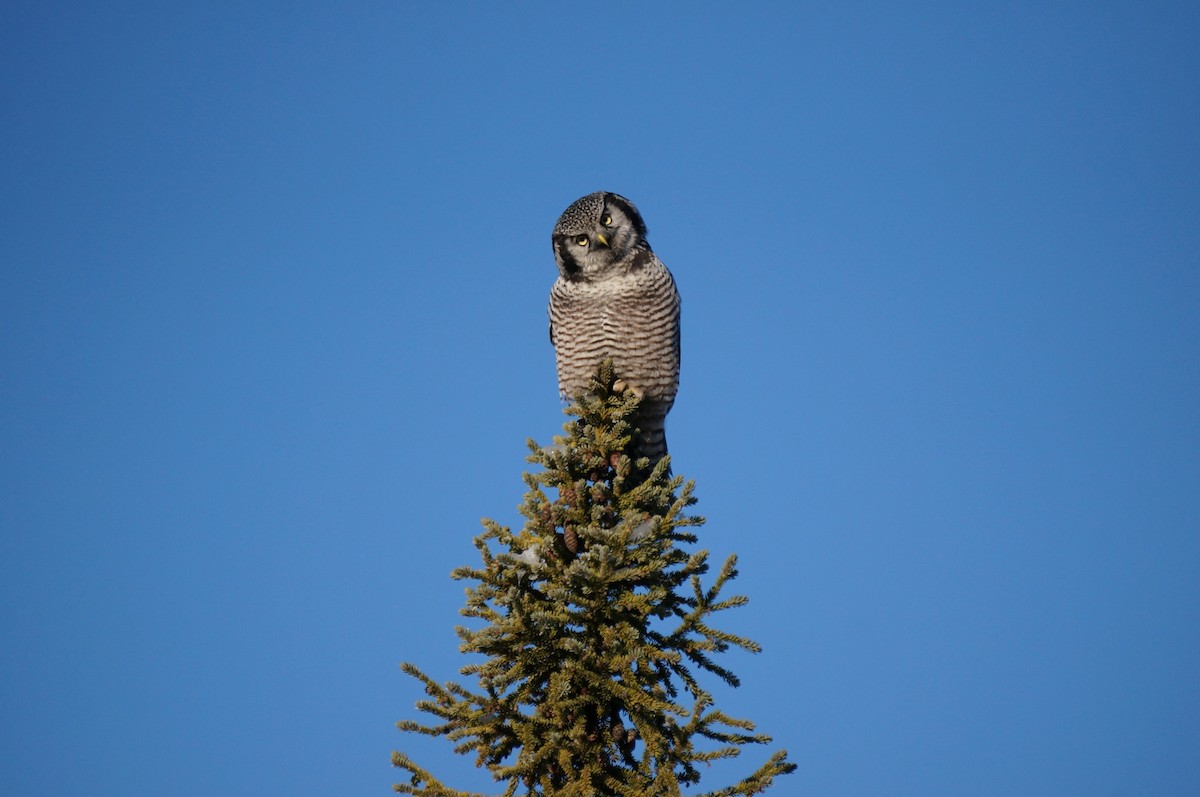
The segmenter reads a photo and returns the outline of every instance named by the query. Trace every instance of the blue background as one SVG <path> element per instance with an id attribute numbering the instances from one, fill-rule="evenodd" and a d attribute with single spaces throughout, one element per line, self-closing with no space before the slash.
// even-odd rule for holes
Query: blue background
<path id="1" fill-rule="evenodd" d="M 580 4 L 58 3 L 8 2 L 0 26 L 0 634 L 0 792 L 9 795 L 386 794 L 396 777 L 388 753 L 402 747 L 455 786 L 487 790 L 490 781 L 444 743 L 397 733 L 422 692 L 396 666 L 407 659 L 443 680 L 464 664 L 453 631 L 464 596 L 450 569 L 473 563 L 480 516 L 518 525 L 526 436 L 547 442 L 562 424 L 544 307 L 555 271 L 548 235 L 557 215 L 578 196 L 604 188 L 633 198 L 684 295 L 682 390 L 667 427 L 677 472 L 697 480 L 703 544 L 718 562 L 738 552 L 748 607 L 725 614 L 723 628 L 760 640 L 766 651 L 725 657 L 745 685 L 717 692 L 720 707 L 756 722 L 800 767 L 774 790 L 782 795 L 1194 795 L 1200 792 L 1200 8 L 1192 3 L 944 3 Z M 759 747 L 701 784 L 724 786 L 770 752 Z"/>

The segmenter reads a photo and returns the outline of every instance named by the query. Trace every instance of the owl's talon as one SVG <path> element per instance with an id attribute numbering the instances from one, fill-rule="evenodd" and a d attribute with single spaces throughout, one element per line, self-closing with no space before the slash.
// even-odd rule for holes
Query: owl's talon
<path id="1" fill-rule="evenodd" d="M 644 391 L 637 387 L 628 383 L 624 379 L 619 379 L 614 382 L 614 391 L 617 393 L 623 393 L 627 391 L 632 392 L 640 401 L 644 396 Z"/>

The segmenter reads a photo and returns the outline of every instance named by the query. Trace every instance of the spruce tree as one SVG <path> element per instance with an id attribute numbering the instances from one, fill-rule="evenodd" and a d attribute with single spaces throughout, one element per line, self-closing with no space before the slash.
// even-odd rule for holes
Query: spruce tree
<path id="1" fill-rule="evenodd" d="M 483 658 L 459 671 L 478 682 L 474 690 L 454 682 L 440 684 L 409 662 L 401 668 L 422 682 L 428 696 L 416 708 L 436 718 L 430 725 L 407 720 L 397 723 L 400 730 L 447 738 L 504 786 L 501 794 L 552 797 L 671 797 L 700 782 L 700 764 L 739 755 L 742 745 L 770 743 L 749 721 L 730 717 L 717 709 L 698 677 L 706 672 L 735 687 L 739 679 L 712 657 L 733 646 L 758 653 L 757 643 L 712 626 L 715 613 L 745 604 L 747 597 L 719 595 L 736 574 L 736 556 L 730 556 L 707 588 L 708 551 L 685 549 L 698 541 L 692 530 L 705 521 L 683 511 L 695 503 L 693 483 L 670 475 L 669 457 L 654 463 L 627 455 L 639 400 L 632 393 L 616 391 L 611 363 L 605 362 L 592 386 L 566 412 L 574 418 L 548 448 L 531 442 L 528 459 L 541 470 L 523 475 L 529 489 L 520 508 L 526 524 L 517 534 L 487 518 L 475 543 L 483 564 L 455 569 L 451 577 L 472 582 L 462 614 L 476 621 L 475 627 L 458 627 L 462 652 Z M 795 770 L 782 749 L 737 784 L 704 793 L 705 797 L 761 794 L 778 775 Z M 395 791 L 425 797 L 472 797 L 446 785 L 399 751 L 392 763 L 411 775 Z"/>

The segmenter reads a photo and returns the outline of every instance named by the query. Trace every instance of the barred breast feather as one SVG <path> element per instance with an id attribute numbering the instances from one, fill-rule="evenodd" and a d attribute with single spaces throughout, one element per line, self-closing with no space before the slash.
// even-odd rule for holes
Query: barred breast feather
<path id="1" fill-rule="evenodd" d="M 594 281 L 571 280 L 561 277 L 552 286 L 550 301 L 551 338 L 555 349 L 560 394 L 566 399 L 586 388 L 603 358 L 612 358 L 616 377 L 642 396 L 637 454 L 656 460 L 666 453 L 664 420 L 675 399 L 678 386 L 680 358 L 680 298 L 670 272 L 648 248 L 638 253 L 628 270 Z"/>

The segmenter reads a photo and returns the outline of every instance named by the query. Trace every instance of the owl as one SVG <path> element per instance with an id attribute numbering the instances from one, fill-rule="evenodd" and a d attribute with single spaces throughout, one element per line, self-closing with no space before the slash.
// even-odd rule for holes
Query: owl
<path id="1" fill-rule="evenodd" d="M 553 228 L 552 243 L 559 274 L 552 287 L 549 300 L 550 336 L 555 352 L 560 395 L 566 400 L 587 387 L 602 359 L 612 358 L 618 389 L 632 389 L 641 399 L 634 442 L 636 456 L 645 456 L 655 463 L 667 452 L 664 423 L 678 390 L 680 359 L 680 299 L 672 274 L 653 252 L 646 238 L 647 227 L 632 201 L 611 192 L 596 192 L 578 199 L 565 210 Z"/>

